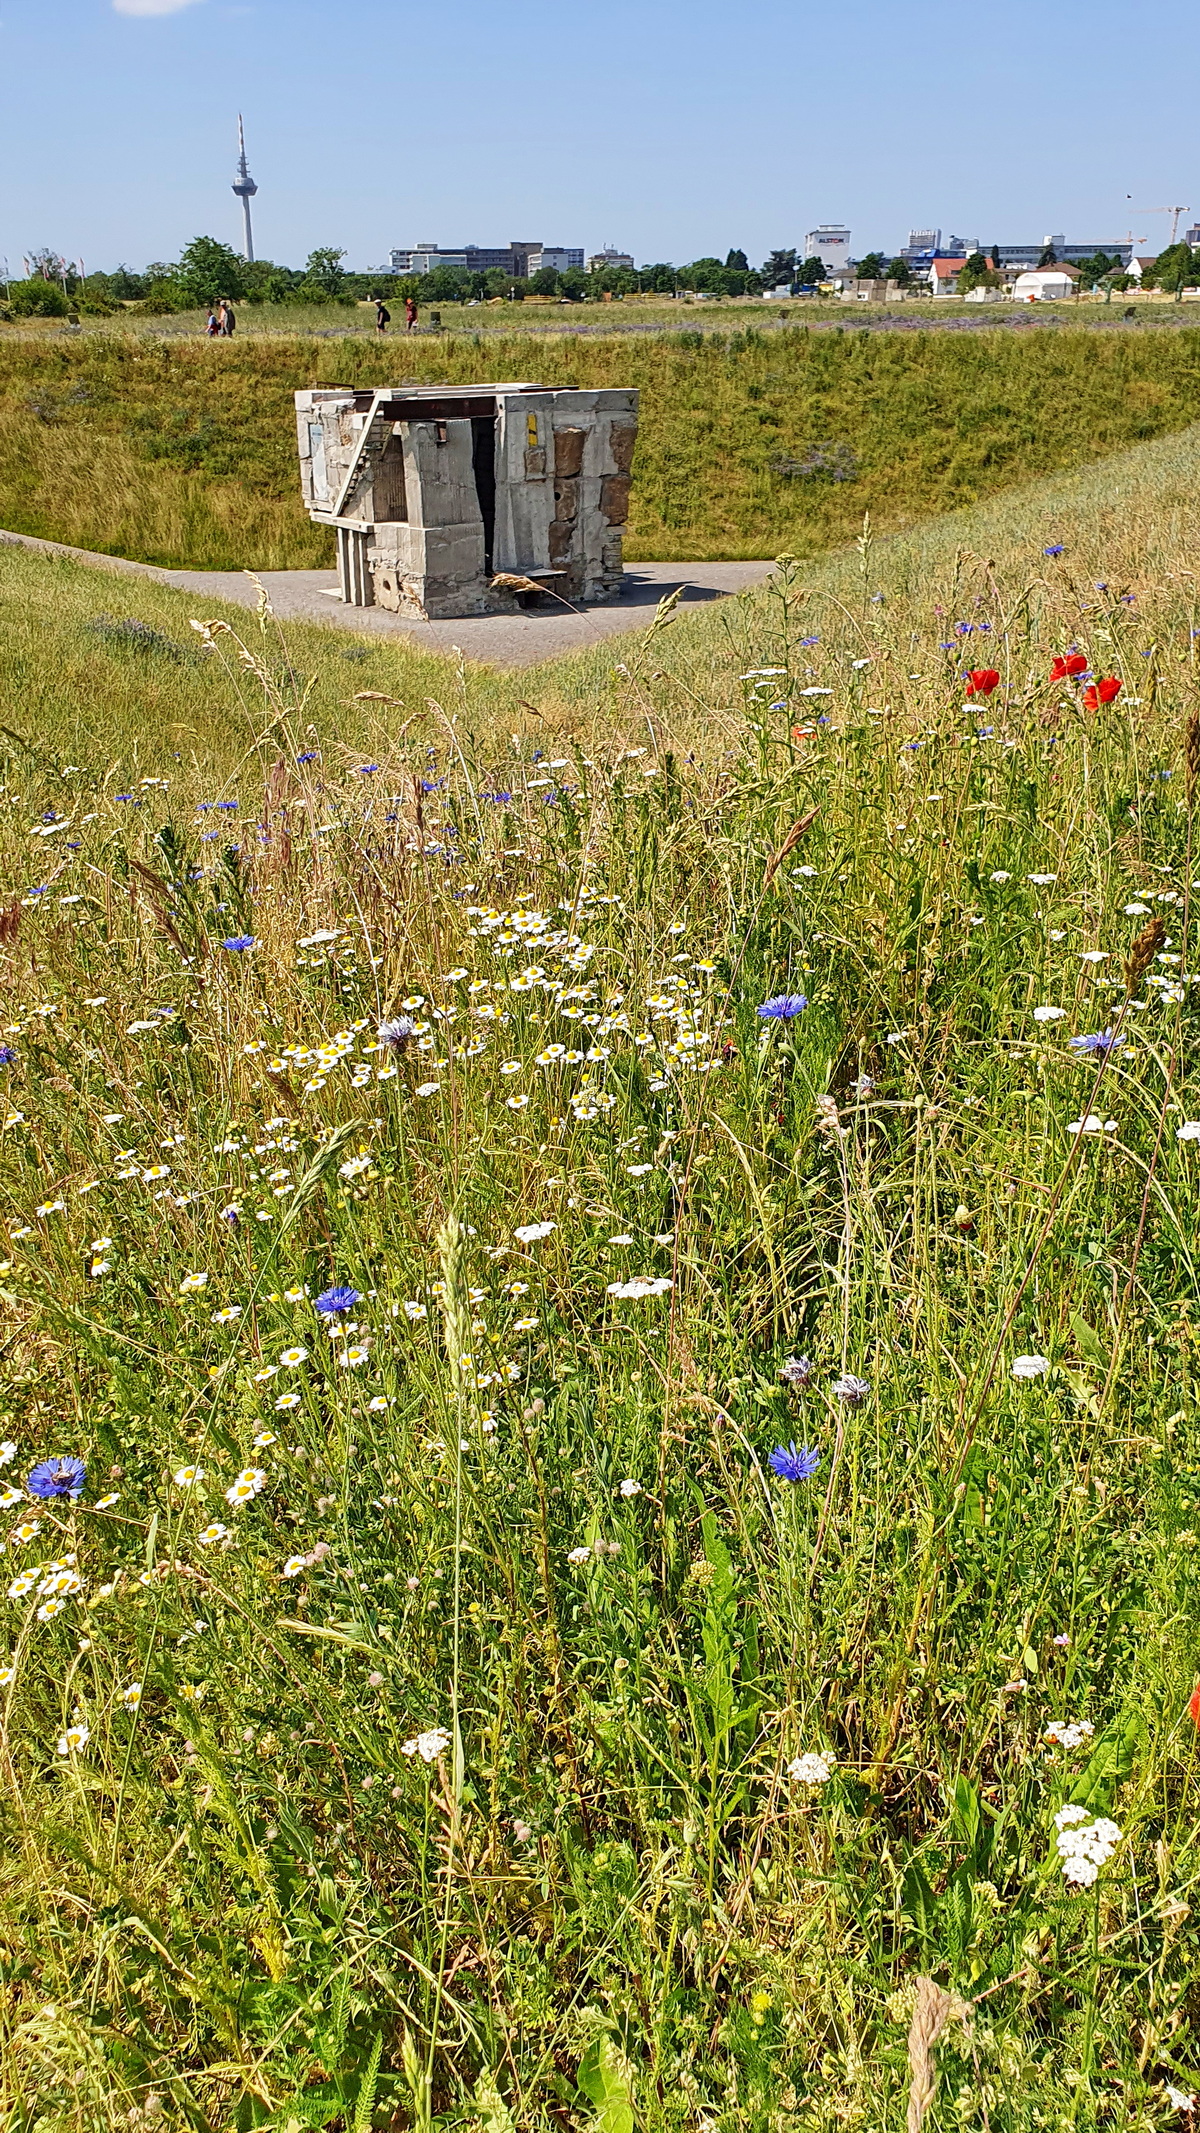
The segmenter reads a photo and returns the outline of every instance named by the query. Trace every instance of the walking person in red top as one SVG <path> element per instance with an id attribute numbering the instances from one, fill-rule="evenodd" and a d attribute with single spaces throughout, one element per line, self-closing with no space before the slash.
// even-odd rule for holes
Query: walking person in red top
<path id="1" fill-rule="evenodd" d="M 410 294 L 405 300 L 406 331 L 411 332 L 416 324 L 418 317 L 418 306 L 414 297 Z"/>

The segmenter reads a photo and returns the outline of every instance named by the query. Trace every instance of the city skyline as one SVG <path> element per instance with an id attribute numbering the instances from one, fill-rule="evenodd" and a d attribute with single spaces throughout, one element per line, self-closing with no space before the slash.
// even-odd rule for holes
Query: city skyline
<path id="1" fill-rule="evenodd" d="M 342 64 L 348 85 L 392 23 L 380 0 L 366 0 L 346 28 L 313 0 L 62 0 L 52 15 L 29 0 L 12 0 L 0 24 L 0 60 L 10 81 L 53 81 L 54 153 L 47 154 L 43 99 L 13 98 L 0 151 L 0 254 L 12 270 L 31 249 L 49 245 L 92 266 L 172 258 L 201 232 L 244 249 L 243 203 L 230 192 L 230 145 L 238 111 L 244 112 L 259 187 L 252 244 L 262 257 L 293 263 L 321 244 L 344 248 L 349 266 L 366 270 L 433 230 L 447 243 L 504 243 L 506 231 L 530 229 L 595 252 L 611 242 L 643 262 L 688 260 L 741 247 L 753 261 L 839 215 L 855 232 L 855 248 L 897 250 L 920 221 L 979 232 L 984 243 L 1053 229 L 1127 237 L 1158 251 L 1169 241 L 1170 212 L 1144 203 L 1200 201 L 1187 183 L 1188 95 L 1200 24 L 1183 0 L 1099 0 L 1087 9 L 1069 0 L 1051 17 L 1027 0 L 1003 0 L 986 22 L 964 21 L 948 0 L 915 0 L 900 19 L 879 0 L 850 0 L 838 20 L 837 65 L 813 57 L 828 18 L 783 0 L 748 0 L 735 41 L 717 0 L 612 1 L 603 29 L 614 50 L 638 55 L 623 71 L 605 63 L 595 24 L 571 24 L 546 0 L 529 0 L 502 22 L 473 0 L 407 24 L 407 69 L 422 91 L 381 124 L 381 145 L 346 158 L 333 75 Z M 1060 84 L 1054 109 L 1021 92 L 1022 69 Z M 571 155 L 553 117 L 571 86 Z M 943 54 L 951 49 L 961 88 L 947 95 Z M 454 154 L 447 152 L 446 111 L 454 111 Z"/>

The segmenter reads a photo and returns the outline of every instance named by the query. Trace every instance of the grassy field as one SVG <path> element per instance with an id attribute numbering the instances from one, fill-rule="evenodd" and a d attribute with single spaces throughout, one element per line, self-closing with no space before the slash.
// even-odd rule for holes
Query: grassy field
<path id="1" fill-rule="evenodd" d="M 299 500 L 291 393 L 319 382 L 453 381 L 535 374 L 549 384 L 633 384 L 641 391 L 641 426 L 627 550 L 630 559 L 665 560 L 823 553 L 852 537 L 866 509 L 885 533 L 1051 473 L 1085 464 L 1120 446 L 1178 430 L 1200 416 L 1200 341 L 1194 329 L 1120 337 L 1067 328 L 1055 332 L 883 333 L 790 326 L 768 334 L 749 325 L 744 332 L 553 339 L 524 334 L 430 338 L 403 345 L 264 336 L 231 344 L 103 333 L 77 338 L 29 334 L 0 340 L 0 523 L 13 530 L 177 567 L 312 567 L 330 561 L 329 534 L 307 522 Z"/>
<path id="2" fill-rule="evenodd" d="M 123 2133 L 127 2128 L 806 2133 L 1159 2127 L 1196 2088 L 1200 1733 L 1194 1720 L 1200 1512 L 1194 927 L 1199 429 L 807 569 L 788 562 L 768 587 L 518 679 L 336 634 L 209 615 L 170 590 L 0 550 L 3 691 L 0 1498 L 10 1518 L 0 1654 L 0 2095 L 15 2133 Z"/>

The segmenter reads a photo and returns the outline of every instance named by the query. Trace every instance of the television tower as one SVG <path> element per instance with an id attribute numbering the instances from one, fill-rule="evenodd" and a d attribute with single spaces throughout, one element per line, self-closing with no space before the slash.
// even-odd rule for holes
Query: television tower
<path id="1" fill-rule="evenodd" d="M 244 220 L 244 256 L 249 263 L 254 261 L 253 241 L 251 220 L 250 201 L 258 189 L 248 170 L 244 139 L 243 119 L 240 113 L 238 122 L 239 142 L 238 174 L 231 188 L 242 201 Z"/>

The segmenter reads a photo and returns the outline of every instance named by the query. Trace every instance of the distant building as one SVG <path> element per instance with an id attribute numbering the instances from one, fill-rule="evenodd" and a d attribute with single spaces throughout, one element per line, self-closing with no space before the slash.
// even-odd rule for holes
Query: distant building
<path id="1" fill-rule="evenodd" d="M 634 270 L 634 256 L 610 247 L 605 247 L 602 251 L 589 256 L 586 263 L 588 272 L 595 273 L 622 268 Z"/>
<path id="2" fill-rule="evenodd" d="M 431 242 L 392 250 L 390 257 L 390 272 L 424 274 L 440 267 L 454 267 L 474 273 L 497 269 L 514 278 L 525 278 L 547 264 L 560 273 L 583 265 L 583 248 L 545 246 L 539 241 L 514 241 L 503 247 L 481 247 L 473 245 L 448 249 Z"/>
<path id="3" fill-rule="evenodd" d="M 576 248 L 539 245 L 530 248 L 528 258 L 528 271 L 531 275 L 546 268 L 561 274 L 574 270 L 582 270 L 584 265 L 584 251 L 582 247 Z"/>
<path id="4" fill-rule="evenodd" d="M 1193 226 L 1184 233 L 1183 241 L 1187 243 L 1194 248 L 1200 245 L 1200 223 Z"/>
<path id="5" fill-rule="evenodd" d="M 939 251 L 941 246 L 941 229 L 909 230 L 907 244 L 901 248 L 900 256 L 911 266 L 926 266 Z"/>
<path id="6" fill-rule="evenodd" d="M 467 268 L 467 249 L 445 249 L 432 242 L 426 242 L 404 249 L 393 249 L 390 254 L 390 270 L 395 273 L 426 274 L 441 266 Z"/>
<path id="7" fill-rule="evenodd" d="M 1047 269 L 1026 271 L 1018 275 L 1013 286 L 1012 294 L 1015 301 L 1033 301 L 1059 299 L 1074 295 L 1078 286 L 1078 274 L 1074 269 L 1061 264 Z"/>
<path id="8" fill-rule="evenodd" d="M 804 258 L 819 258 L 828 274 L 845 274 L 850 265 L 850 230 L 847 225 L 819 225 L 804 237 Z"/>
<path id="9" fill-rule="evenodd" d="M 997 246 L 998 263 L 1003 270 L 1035 268 L 1046 250 L 1053 249 L 1057 263 L 1072 264 L 1094 257 L 1100 251 L 1127 266 L 1132 253 L 1132 243 L 1129 239 L 1100 242 L 1067 242 L 1062 235 L 1048 235 L 1039 243 Z"/>
<path id="10" fill-rule="evenodd" d="M 951 256 L 960 254 L 966 258 L 981 249 L 978 237 L 963 238 L 951 233 L 947 240 L 946 247 L 946 254 Z"/>
<path id="11" fill-rule="evenodd" d="M 958 277 L 966 262 L 966 253 L 961 253 L 954 255 L 937 255 L 930 262 L 929 278 L 934 298 L 953 296 L 957 291 Z"/>

